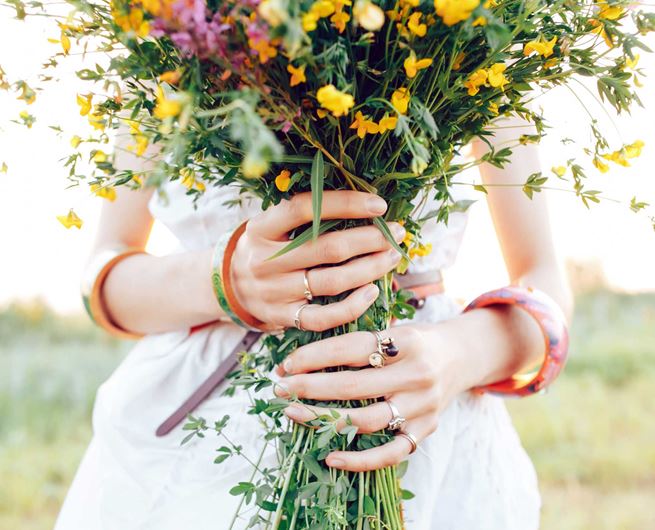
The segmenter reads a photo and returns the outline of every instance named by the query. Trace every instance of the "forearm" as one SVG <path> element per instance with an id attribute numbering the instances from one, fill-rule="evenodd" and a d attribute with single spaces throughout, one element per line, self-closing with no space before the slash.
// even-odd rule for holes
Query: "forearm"
<path id="1" fill-rule="evenodd" d="M 214 295 L 211 283 L 211 250 L 188 252 L 162 257 L 157 257 L 146 254 L 136 254 L 123 260 L 113 267 L 104 284 L 102 295 L 109 315 L 116 324 L 127 330 L 145 334 L 179 330 L 217 320 L 224 315 Z"/>
<path id="2" fill-rule="evenodd" d="M 444 344 L 450 349 L 448 357 L 452 364 L 453 384 L 460 391 L 508 379 L 514 374 L 531 368 L 543 361 L 545 353 L 545 346 L 543 334 L 535 320 L 525 311 L 517 306 L 504 305 L 473 310 L 448 321 L 431 326 L 427 332 L 429 336 L 426 343 L 435 345 Z M 555 264 L 547 266 L 535 267 L 520 278 L 515 279 L 514 283 L 539 289 L 549 295 L 562 309 L 566 317 L 570 320 L 572 304 L 567 285 Z M 439 351 L 433 351 L 434 355 L 444 354 Z"/>

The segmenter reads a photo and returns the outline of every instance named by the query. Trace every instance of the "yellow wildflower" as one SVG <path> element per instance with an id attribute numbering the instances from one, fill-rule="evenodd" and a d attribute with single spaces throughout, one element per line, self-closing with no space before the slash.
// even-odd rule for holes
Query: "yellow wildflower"
<path id="1" fill-rule="evenodd" d="M 172 99 L 167 99 L 161 85 L 157 87 L 156 105 L 154 110 L 154 114 L 158 119 L 163 120 L 169 117 L 174 117 L 181 113 L 182 108 L 180 102 Z"/>
<path id="2" fill-rule="evenodd" d="M 115 201 L 117 195 L 114 187 L 103 186 L 99 184 L 92 184 L 90 188 L 92 193 L 101 198 L 103 198 L 111 202 Z"/>
<path id="3" fill-rule="evenodd" d="M 378 125 L 379 133 L 382 134 L 389 130 L 393 130 L 396 128 L 398 120 L 397 116 L 388 116 L 386 113 L 385 116 L 379 121 Z"/>
<path id="4" fill-rule="evenodd" d="M 328 17 L 334 13 L 336 9 L 333 1 L 327 0 L 318 0 L 311 5 L 310 11 L 316 15 L 320 18 L 324 18 Z"/>
<path id="5" fill-rule="evenodd" d="M 598 157 L 594 157 L 593 161 L 593 165 L 602 173 L 606 173 L 610 170 L 609 165 L 604 162 L 599 158 Z"/>
<path id="6" fill-rule="evenodd" d="M 345 32 L 347 22 L 351 21 L 350 20 L 350 15 L 343 10 L 343 4 L 339 3 L 338 2 L 336 12 L 331 16 L 330 20 L 333 24 L 336 29 L 341 33 Z"/>
<path id="7" fill-rule="evenodd" d="M 405 59 L 403 64 L 406 72 L 406 75 L 410 78 L 414 78 L 420 70 L 424 69 L 429 67 L 433 62 L 431 58 L 418 59 L 412 50 L 409 57 Z"/>
<path id="8" fill-rule="evenodd" d="M 377 31 L 381 29 L 385 21 L 385 13 L 380 7 L 368 0 L 357 0 L 353 8 L 353 14 L 358 24 L 368 31 Z"/>
<path id="9" fill-rule="evenodd" d="M 76 135 L 71 138 L 70 143 L 71 147 L 72 147 L 75 149 L 79 146 L 82 141 L 80 137 L 77 135 Z"/>
<path id="10" fill-rule="evenodd" d="M 17 98 L 17 99 L 25 101 L 26 104 L 29 105 L 33 104 L 36 98 L 36 94 L 34 90 L 30 88 L 28 84 L 24 82 L 20 82 L 20 86 L 21 94 Z"/>
<path id="11" fill-rule="evenodd" d="M 488 107 L 490 111 L 493 115 L 498 116 L 499 114 L 499 108 L 498 104 L 494 102 L 490 102 L 488 105 Z"/>
<path id="12" fill-rule="evenodd" d="M 77 94 L 77 103 L 80 107 L 80 115 L 84 116 L 88 114 L 92 107 L 92 101 L 93 95 L 91 94 L 84 96 Z"/>
<path id="13" fill-rule="evenodd" d="M 23 120 L 23 124 L 29 128 L 31 129 L 32 126 L 36 120 L 36 118 L 28 112 L 24 110 L 19 113 L 19 117 Z"/>
<path id="14" fill-rule="evenodd" d="M 488 74 L 488 81 L 491 86 L 495 88 L 501 88 L 502 91 L 505 85 L 510 82 L 509 81 L 504 74 L 506 67 L 505 63 L 496 63 L 489 68 L 487 72 Z"/>
<path id="15" fill-rule="evenodd" d="M 93 155 L 92 160 L 97 164 L 106 162 L 108 158 L 106 153 L 105 153 L 101 150 L 97 150 Z"/>
<path id="16" fill-rule="evenodd" d="M 553 38 L 547 41 L 542 39 L 541 36 L 539 39 L 529 42 L 525 44 L 523 53 L 527 56 L 534 52 L 543 57 L 546 58 L 550 57 L 553 53 L 554 47 L 557 42 L 557 36 L 554 36 Z"/>
<path id="17" fill-rule="evenodd" d="M 194 189 L 204 193 L 205 190 L 205 184 L 201 181 L 195 178 L 195 174 L 193 169 L 189 168 L 184 168 L 179 172 L 182 178 L 181 182 L 189 191 Z"/>
<path id="18" fill-rule="evenodd" d="M 71 47 L 71 43 L 69 37 L 62 31 L 60 36 L 60 40 L 62 48 L 63 51 L 66 56 L 69 52 Z"/>
<path id="19" fill-rule="evenodd" d="M 483 69 L 479 69 L 471 74 L 464 83 L 464 87 L 468 89 L 468 96 L 475 96 L 479 91 L 481 86 L 485 85 L 488 79 L 488 75 L 487 71 Z"/>
<path id="20" fill-rule="evenodd" d="M 329 110 L 336 117 L 341 117 L 348 113 L 355 103 L 352 95 L 340 91 L 332 84 L 321 87 L 317 92 L 317 99 L 320 105 L 325 109 Z"/>
<path id="21" fill-rule="evenodd" d="M 106 127 L 106 122 L 103 117 L 102 113 L 93 113 L 88 115 L 88 122 L 94 129 L 104 131 Z"/>
<path id="22" fill-rule="evenodd" d="M 640 156 L 643 148 L 645 144 L 642 140 L 638 140 L 630 144 L 625 146 L 624 149 L 626 158 L 635 158 Z"/>
<path id="23" fill-rule="evenodd" d="M 406 114 L 408 109 L 409 102 L 411 97 L 407 88 L 402 87 L 395 90 L 392 94 L 391 98 L 391 102 L 394 108 L 401 114 Z"/>
<path id="24" fill-rule="evenodd" d="M 5 173 L 5 175 L 8 171 L 8 167 L 6 163 L 6 162 L 2 161 L 4 162 L 0 165 L 0 173 Z"/>
<path id="25" fill-rule="evenodd" d="M 551 171 L 556 175 L 561 178 L 562 177 L 566 174 L 567 168 L 564 166 L 555 166 L 551 168 Z"/>
<path id="26" fill-rule="evenodd" d="M 618 165 L 625 167 L 629 167 L 630 165 L 625 154 L 623 150 L 619 150 L 608 154 L 600 155 L 605 159 L 615 163 Z"/>
<path id="27" fill-rule="evenodd" d="M 548 60 L 543 63 L 543 68 L 548 69 L 553 67 L 557 65 L 559 61 L 558 62 L 558 58 L 553 58 Z"/>
<path id="28" fill-rule="evenodd" d="M 260 157 L 261 155 L 248 153 L 242 163 L 242 172 L 244 177 L 249 179 L 260 178 L 268 169 L 268 165 L 266 161 Z"/>
<path id="29" fill-rule="evenodd" d="M 432 252 L 433 248 L 431 243 L 426 244 L 420 244 L 417 246 L 410 249 L 408 253 L 410 258 L 412 259 L 417 256 L 424 257 L 428 255 Z"/>
<path id="30" fill-rule="evenodd" d="M 353 122 L 350 126 L 351 129 L 357 129 L 357 136 L 362 139 L 368 134 L 375 134 L 379 132 L 379 126 L 374 122 L 368 119 L 363 115 L 361 111 L 358 111 L 355 116 L 355 120 Z"/>
<path id="31" fill-rule="evenodd" d="M 462 63 L 466 57 L 466 55 L 464 52 L 460 51 L 455 58 L 452 68 L 452 69 L 456 71 L 460 69 L 462 65 Z"/>
<path id="32" fill-rule="evenodd" d="M 287 71 L 291 74 L 290 82 L 290 86 L 293 87 L 306 82 L 306 78 L 305 71 L 306 65 L 302 65 L 298 67 L 293 66 L 290 62 L 287 67 Z"/>
<path id="33" fill-rule="evenodd" d="M 57 216 L 57 218 L 64 227 L 68 229 L 75 227 L 81 229 L 83 222 L 71 208 L 67 215 Z"/>
<path id="34" fill-rule="evenodd" d="M 141 157 L 145 152 L 149 144 L 149 138 L 145 135 L 141 134 L 137 134 L 134 136 L 135 144 L 128 146 L 128 149 L 133 150 L 137 156 Z"/>
<path id="35" fill-rule="evenodd" d="M 600 8 L 598 15 L 598 19 L 611 20 L 617 20 L 623 16 L 624 12 L 624 7 L 617 5 L 610 5 L 606 2 L 599 2 L 598 5 Z"/>
<path id="36" fill-rule="evenodd" d="M 637 66 L 640 58 L 640 54 L 635 54 L 633 59 L 629 58 L 628 56 L 625 60 L 625 67 L 632 70 L 636 69 Z"/>
<path id="37" fill-rule="evenodd" d="M 302 27 L 305 32 L 309 32 L 313 31 L 317 29 L 317 24 L 320 17 L 313 12 L 309 12 L 302 16 L 301 21 Z"/>
<path id="38" fill-rule="evenodd" d="M 485 16 L 479 16 L 472 22 L 473 27 L 484 26 L 487 24 L 487 20 Z"/>
<path id="39" fill-rule="evenodd" d="M 174 85 L 178 83 L 181 77 L 182 72 L 179 68 L 175 70 L 169 71 L 162 73 L 159 77 L 160 82 L 165 82 Z"/>
<path id="40" fill-rule="evenodd" d="M 427 25 L 420 22 L 422 15 L 421 11 L 416 11 L 410 15 L 408 20 L 407 25 L 411 33 L 419 37 L 425 36 L 427 31 Z"/>
<path id="41" fill-rule="evenodd" d="M 480 5 L 480 0 L 434 0 L 434 5 L 437 15 L 441 17 L 445 25 L 452 26 L 470 18 L 473 11 Z"/>
<path id="42" fill-rule="evenodd" d="M 252 39 L 248 39 L 248 43 L 251 49 L 258 53 L 259 61 L 264 65 L 268 60 L 277 56 L 277 50 L 273 44 L 265 39 L 260 39 L 256 41 Z"/>
<path id="43" fill-rule="evenodd" d="M 284 169 L 276 176 L 275 181 L 275 185 L 280 192 L 285 192 L 289 189 L 291 182 L 291 173 L 288 169 Z"/>

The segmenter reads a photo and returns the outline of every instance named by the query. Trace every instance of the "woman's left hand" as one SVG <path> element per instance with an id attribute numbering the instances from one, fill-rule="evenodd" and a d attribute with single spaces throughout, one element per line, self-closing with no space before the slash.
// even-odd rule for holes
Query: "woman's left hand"
<path id="1" fill-rule="evenodd" d="M 440 413 L 456 394 L 467 389 L 462 379 L 460 364 L 445 340 L 441 340 L 438 325 L 404 325 L 380 333 L 384 337 L 391 336 L 399 351 L 398 355 L 386 358 L 385 365 L 381 368 L 312 373 L 327 368 L 340 366 L 361 367 L 369 366 L 369 354 L 377 349 L 376 336 L 370 332 L 355 332 L 312 343 L 297 349 L 278 368 L 278 373 L 286 376 L 275 391 L 278 396 L 327 401 L 384 398 L 393 402 L 402 417 L 407 420 L 401 429 L 414 435 L 419 443 L 436 430 Z M 359 451 L 333 451 L 326 459 L 327 466 L 356 472 L 382 468 L 400 463 L 412 450 L 410 440 L 398 435 L 393 441 L 375 448 Z M 345 427 L 348 416 L 361 433 L 372 433 L 386 428 L 392 418 L 391 408 L 384 400 L 361 408 L 336 409 L 340 417 L 337 428 Z M 283 411 L 293 421 L 305 423 L 332 410 L 293 402 Z"/>

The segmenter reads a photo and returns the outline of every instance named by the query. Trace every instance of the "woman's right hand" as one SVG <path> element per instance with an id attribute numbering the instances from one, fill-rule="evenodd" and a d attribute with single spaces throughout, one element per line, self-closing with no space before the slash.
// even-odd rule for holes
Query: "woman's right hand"
<path id="1" fill-rule="evenodd" d="M 302 311 L 301 320 L 303 330 L 322 331 L 357 320 L 378 298 L 379 290 L 373 282 L 395 268 L 401 257 L 375 225 L 364 226 L 322 234 L 318 238 L 274 259 L 268 259 L 289 243 L 288 232 L 313 220 L 311 193 L 301 193 L 270 208 L 250 220 L 244 233 L 239 240 L 232 259 L 232 282 L 239 301 L 248 312 L 261 321 L 273 327 L 292 327 L 299 307 L 307 302 L 304 296 L 304 271 L 307 270 L 309 286 L 313 296 L 335 296 L 348 291 L 353 291 L 341 301 L 325 305 L 311 304 Z M 352 191 L 326 191 L 323 196 L 322 219 L 365 219 L 381 216 L 388 209 L 384 199 L 372 194 Z M 397 222 L 388 224 L 398 243 L 404 239 L 405 231 Z"/>

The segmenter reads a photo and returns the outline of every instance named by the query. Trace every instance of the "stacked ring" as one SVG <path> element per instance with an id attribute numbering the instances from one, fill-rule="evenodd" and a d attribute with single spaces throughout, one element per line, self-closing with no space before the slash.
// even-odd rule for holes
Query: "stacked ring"
<path id="1" fill-rule="evenodd" d="M 406 419 L 400 413 L 398 409 L 395 405 L 391 400 L 387 399 L 386 401 L 392 413 L 392 417 L 388 424 L 388 429 L 394 431 L 401 430 L 402 426 L 406 421 Z"/>
<path id="2" fill-rule="evenodd" d="M 298 330 L 303 331 L 307 331 L 302 327 L 301 320 L 301 314 L 303 309 L 310 305 L 308 301 L 307 303 L 302 304 L 296 311 L 294 318 L 294 325 Z"/>
<path id="3" fill-rule="evenodd" d="M 304 294 L 303 292 L 305 298 L 308 302 L 312 302 L 314 297 L 309 284 L 308 275 L 308 271 L 306 268 L 303 272 L 304 292 Z"/>
<path id="4" fill-rule="evenodd" d="M 407 431 L 402 430 L 398 432 L 396 436 L 400 436 L 405 438 L 406 439 L 410 442 L 411 446 L 410 454 L 414 453 L 416 450 L 418 446 L 418 441 L 416 437 L 414 435 Z"/>

